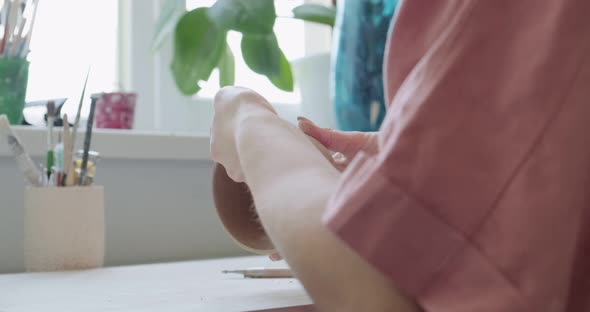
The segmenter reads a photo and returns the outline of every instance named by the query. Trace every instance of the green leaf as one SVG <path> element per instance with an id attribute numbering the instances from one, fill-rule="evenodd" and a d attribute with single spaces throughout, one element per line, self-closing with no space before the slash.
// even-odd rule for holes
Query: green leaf
<path id="1" fill-rule="evenodd" d="M 250 69 L 257 73 L 268 76 L 267 77 L 280 75 L 281 56 L 281 52 L 275 35 L 272 32 L 271 34 L 262 36 L 258 35 L 250 35 L 244 34 L 241 41 L 241 49 L 244 60 Z"/>
<path id="2" fill-rule="evenodd" d="M 278 88 L 285 91 L 293 91 L 293 77 L 290 64 L 281 50 L 279 46 L 275 35 L 273 33 L 264 36 L 258 35 L 250 35 L 244 34 L 242 38 L 241 45 L 242 54 L 245 62 L 252 71 L 264 75 Z"/>
<path id="3" fill-rule="evenodd" d="M 152 40 L 152 50 L 155 51 L 159 49 L 162 45 L 165 40 L 173 31 L 177 22 L 182 15 L 185 11 L 184 1 L 180 0 L 167 0 L 164 4 L 162 8 L 161 13 L 155 26 L 154 36 Z"/>
<path id="4" fill-rule="evenodd" d="M 207 12 L 208 8 L 198 8 L 184 14 L 179 20 L 175 30 L 174 43 L 174 54 L 171 68 L 178 88 L 186 95 L 191 95 L 196 93 L 200 90 L 199 81 L 208 79 L 212 71 L 220 61 L 223 51 L 226 38 L 226 32 L 218 28 L 209 18 Z"/>
<path id="5" fill-rule="evenodd" d="M 293 9 L 294 18 L 326 25 L 333 27 L 335 23 L 336 13 L 336 8 L 315 4 L 303 4 Z"/>
<path id="6" fill-rule="evenodd" d="M 230 29 L 249 34 L 267 34 L 272 33 L 276 17 L 274 2 L 273 0 L 218 0 L 209 10 L 210 18 L 221 28 L 228 30 Z"/>
<path id="7" fill-rule="evenodd" d="M 280 73 L 277 75 L 271 75 L 269 78 L 272 83 L 278 88 L 284 91 L 292 92 L 294 87 L 294 81 L 292 72 L 290 64 L 281 50 L 280 52 L 281 59 L 280 64 Z"/>
<path id="8" fill-rule="evenodd" d="M 234 85 L 235 79 L 235 61 L 234 56 L 229 46 L 226 43 L 222 57 L 218 66 L 219 72 L 219 81 L 220 87 Z"/>

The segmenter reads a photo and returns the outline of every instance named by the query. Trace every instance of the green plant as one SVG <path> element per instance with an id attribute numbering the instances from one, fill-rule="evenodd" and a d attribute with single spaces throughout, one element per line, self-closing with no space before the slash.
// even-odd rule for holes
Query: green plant
<path id="1" fill-rule="evenodd" d="M 153 43 L 154 49 L 158 49 L 169 34 L 173 33 L 174 50 L 171 68 L 175 81 L 180 91 L 186 95 L 196 94 L 200 89 L 199 82 L 208 80 L 215 67 L 219 69 L 219 80 L 221 86 L 233 85 L 235 76 L 235 62 L 233 54 L 226 42 L 227 31 L 232 30 L 242 32 L 241 49 L 245 63 L 251 70 L 267 77 L 277 88 L 287 91 L 293 91 L 293 77 L 290 65 L 278 44 L 273 28 L 277 17 L 273 0 L 218 0 L 210 8 L 204 7 L 186 11 L 183 0 L 169 0 L 165 4 L 157 24 Z M 333 26 L 335 18 L 335 8 L 316 4 L 305 4 L 294 8 L 292 18 Z"/>

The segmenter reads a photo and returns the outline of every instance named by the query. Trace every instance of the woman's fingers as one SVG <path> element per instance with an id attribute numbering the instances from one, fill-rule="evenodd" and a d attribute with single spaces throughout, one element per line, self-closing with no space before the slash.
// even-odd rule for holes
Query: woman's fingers
<path id="1" fill-rule="evenodd" d="M 277 252 L 270 254 L 269 256 L 270 260 L 275 261 L 283 260 L 282 259 L 282 258 L 279 253 L 275 253 Z"/>
<path id="2" fill-rule="evenodd" d="M 351 158 L 348 158 L 341 153 L 337 152 L 332 155 L 332 163 L 335 168 L 341 172 L 343 172 L 346 168 L 350 162 Z"/>
<path id="3" fill-rule="evenodd" d="M 305 117 L 298 117 L 299 127 L 303 132 L 317 140 L 327 148 L 332 151 L 341 153 L 347 158 L 352 158 L 358 151 L 362 150 L 371 154 L 375 153 L 377 149 L 376 133 L 354 132 L 349 132 L 339 131 L 327 128 L 323 128 L 319 127 Z"/>

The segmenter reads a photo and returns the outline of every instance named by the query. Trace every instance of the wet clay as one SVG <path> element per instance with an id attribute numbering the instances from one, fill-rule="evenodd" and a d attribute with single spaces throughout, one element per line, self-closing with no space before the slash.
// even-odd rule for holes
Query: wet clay
<path id="1" fill-rule="evenodd" d="M 213 180 L 212 182 L 214 203 L 222 224 L 239 246 L 248 251 L 261 254 L 268 254 L 274 251 L 274 246 L 268 237 L 259 221 L 254 205 L 253 199 L 248 187 L 245 183 L 237 183 L 230 178 L 222 165 L 217 163 L 214 165 Z M 333 163 L 332 155 L 323 145 L 313 138 L 309 137 L 310 141 L 316 146 L 328 160 Z"/>

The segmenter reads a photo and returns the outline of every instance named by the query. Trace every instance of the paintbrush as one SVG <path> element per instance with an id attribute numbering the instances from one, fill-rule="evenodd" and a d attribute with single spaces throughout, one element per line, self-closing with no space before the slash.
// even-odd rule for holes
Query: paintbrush
<path id="1" fill-rule="evenodd" d="M 75 147 L 76 142 L 76 138 L 79 125 L 82 106 L 89 76 L 90 68 L 89 68 L 86 76 L 83 88 L 78 107 L 75 122 L 72 131 L 70 147 L 69 154 L 73 155 Z M 74 173 L 73 175 L 74 170 L 72 161 L 70 161 L 66 170 L 66 186 L 70 186 L 74 185 Z"/>
<path id="2" fill-rule="evenodd" d="M 14 33 L 17 27 L 17 23 L 19 14 L 20 6 L 20 0 L 14 0 L 8 4 L 10 4 L 10 9 L 7 21 L 6 29 L 7 33 L 5 39 L 4 56 L 10 56 L 9 53 L 11 49 L 11 45 L 13 44 L 15 39 L 14 37 Z"/>
<path id="3" fill-rule="evenodd" d="M 47 105 L 47 127 L 48 125 L 47 148 L 46 169 L 47 173 L 48 181 L 50 181 L 51 174 L 54 163 L 54 144 L 53 140 L 54 140 L 53 128 L 55 120 L 55 112 L 56 108 L 55 106 L 55 102 L 51 101 Z"/>
<path id="4" fill-rule="evenodd" d="M 67 180 L 72 162 L 72 150 L 71 133 L 70 131 L 68 115 L 64 113 L 63 120 L 63 135 L 64 153 L 64 157 L 63 168 L 64 176 L 62 179 L 62 186 L 66 186 Z"/>
<path id="5" fill-rule="evenodd" d="M 84 143 L 83 150 L 83 154 L 82 163 L 80 169 L 79 181 L 78 184 L 81 185 L 87 185 L 86 180 L 89 153 L 92 135 L 93 125 L 96 106 L 96 101 L 97 103 L 98 97 L 93 95 L 90 109 L 89 116 L 87 122 L 87 126 Z"/>
<path id="6" fill-rule="evenodd" d="M 6 0 L 3 8 L 2 17 L 2 23 L 4 24 L 4 28 L 3 39 L 0 46 L 0 54 L 3 56 L 7 56 L 8 51 L 7 51 L 10 38 L 10 34 L 12 14 L 13 10 L 12 9 L 12 1 Z"/>
<path id="7" fill-rule="evenodd" d="M 37 11 L 39 4 L 39 0 L 33 0 L 32 2 L 34 6 L 33 11 L 33 13 L 30 22 L 30 26 L 27 34 L 22 45 L 18 47 L 18 52 L 17 52 L 20 57 L 25 58 L 29 52 L 29 48 L 32 36 L 33 29 L 36 18 Z"/>
<path id="8" fill-rule="evenodd" d="M 6 18 L 7 20 L 5 11 L 6 12 L 8 8 L 8 1 L 3 1 L 2 6 L 1 8 L 0 6 L 0 26 L 4 27 L 0 29 L 1 30 L 2 30 L 0 34 L 2 38 L 0 41 L 0 56 L 2 56 L 5 44 L 7 40 L 6 37 L 7 37 L 6 33 L 7 31 Z"/>

